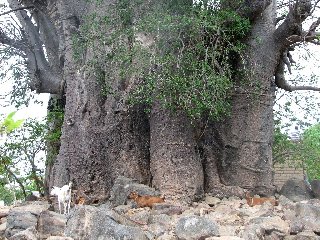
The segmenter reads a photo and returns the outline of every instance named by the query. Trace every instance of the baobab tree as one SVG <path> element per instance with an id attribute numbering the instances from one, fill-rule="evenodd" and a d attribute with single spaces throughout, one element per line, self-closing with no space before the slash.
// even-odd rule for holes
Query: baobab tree
<path id="1" fill-rule="evenodd" d="M 190 0 L 148 1 L 109 0 L 105 1 L 77 1 L 49 0 L 43 1 L 19 0 L 8 0 L 9 8 L 4 14 L 14 13 L 19 26 L 15 34 L 2 27 L 0 34 L 1 46 L 24 59 L 31 89 L 39 93 L 52 93 L 57 98 L 66 98 L 63 102 L 65 113 L 59 153 L 48 173 L 49 185 L 63 185 L 71 181 L 93 199 L 101 199 L 107 197 L 116 177 L 127 176 L 158 188 L 166 197 L 188 202 L 202 196 L 206 192 L 222 196 L 235 195 L 241 196 L 246 189 L 265 196 L 274 193 L 272 161 L 273 109 L 276 87 L 287 91 L 304 90 L 320 90 L 315 86 L 292 86 L 285 78 L 285 71 L 290 71 L 293 60 L 290 53 L 301 43 L 319 45 L 318 29 L 320 18 L 314 18 L 313 13 L 318 7 L 319 1 L 303 0 L 289 1 L 261 0 L 243 1 L 202 1 L 194 2 Z M 285 15 L 276 17 L 278 8 L 286 8 Z M 312 20 L 310 26 L 303 28 L 302 24 L 307 18 Z"/>

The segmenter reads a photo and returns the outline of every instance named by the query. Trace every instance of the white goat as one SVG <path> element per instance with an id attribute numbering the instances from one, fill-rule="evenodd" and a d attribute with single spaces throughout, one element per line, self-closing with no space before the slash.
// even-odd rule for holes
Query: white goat
<path id="1" fill-rule="evenodd" d="M 53 187 L 50 194 L 52 195 L 56 195 L 58 198 L 59 210 L 60 215 L 61 213 L 61 203 L 63 203 L 64 209 L 64 214 L 69 214 L 70 210 L 71 196 L 71 190 L 72 182 L 71 182 L 67 185 L 65 185 L 60 188 L 58 187 Z"/>

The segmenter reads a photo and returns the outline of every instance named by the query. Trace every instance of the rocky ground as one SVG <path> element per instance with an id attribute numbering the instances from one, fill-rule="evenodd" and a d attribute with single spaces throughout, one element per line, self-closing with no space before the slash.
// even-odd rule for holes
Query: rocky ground
<path id="1" fill-rule="evenodd" d="M 310 199 L 306 194 L 302 194 L 304 190 L 297 188 L 297 183 L 290 188 L 296 189 L 286 196 L 278 195 L 279 206 L 274 206 L 268 202 L 261 205 L 250 207 L 245 199 L 234 197 L 222 199 L 208 195 L 200 202 L 196 202 L 189 206 L 183 206 L 168 202 L 156 204 L 153 208 L 136 208 L 135 203 L 127 200 L 127 196 L 132 190 L 144 194 L 157 195 L 156 191 L 146 186 L 136 183 L 130 179 L 122 178 L 117 180 L 108 202 L 98 206 L 86 205 L 77 205 L 73 207 L 70 214 L 65 216 L 49 210 L 50 205 L 44 201 L 27 202 L 18 207 L 0 209 L 0 215 L 2 223 L 0 227 L 0 232 L 2 239 L 17 240 L 34 240 L 38 239 L 61 240 L 77 239 L 86 240 L 110 239 L 133 240 L 145 240 L 152 239 L 171 240 L 184 239 L 231 240 L 246 239 L 250 240 L 263 239 L 269 240 L 273 239 L 298 240 L 320 239 L 320 199 Z"/>

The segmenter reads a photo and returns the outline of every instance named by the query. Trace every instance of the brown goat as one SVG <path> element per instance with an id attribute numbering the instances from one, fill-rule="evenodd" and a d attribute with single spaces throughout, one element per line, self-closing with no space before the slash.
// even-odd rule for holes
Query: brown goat
<path id="1" fill-rule="evenodd" d="M 151 196 L 147 195 L 143 196 L 138 195 L 136 192 L 131 192 L 128 197 L 130 199 L 132 199 L 137 203 L 138 207 L 148 207 L 152 208 L 153 204 L 157 203 L 161 203 L 164 202 L 164 197 Z"/>
<path id="2" fill-rule="evenodd" d="M 247 191 L 246 196 L 247 203 L 251 208 L 252 206 L 261 205 L 266 202 L 270 202 L 273 206 L 277 206 L 278 205 L 278 201 L 272 198 L 260 197 L 262 198 L 252 197 L 251 198 L 249 191 L 248 193 Z"/>

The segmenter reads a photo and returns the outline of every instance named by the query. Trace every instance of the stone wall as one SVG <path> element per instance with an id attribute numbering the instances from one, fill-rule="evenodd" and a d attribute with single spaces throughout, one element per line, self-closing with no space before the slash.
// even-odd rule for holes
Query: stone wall
<path id="1" fill-rule="evenodd" d="M 294 177 L 300 179 L 304 179 L 304 171 L 302 167 L 297 167 L 298 164 L 292 164 L 284 163 L 282 164 L 278 163 L 274 165 L 274 169 L 275 173 L 274 178 L 274 182 L 277 188 L 277 189 L 281 189 L 281 188 L 285 182 L 289 179 Z"/>

